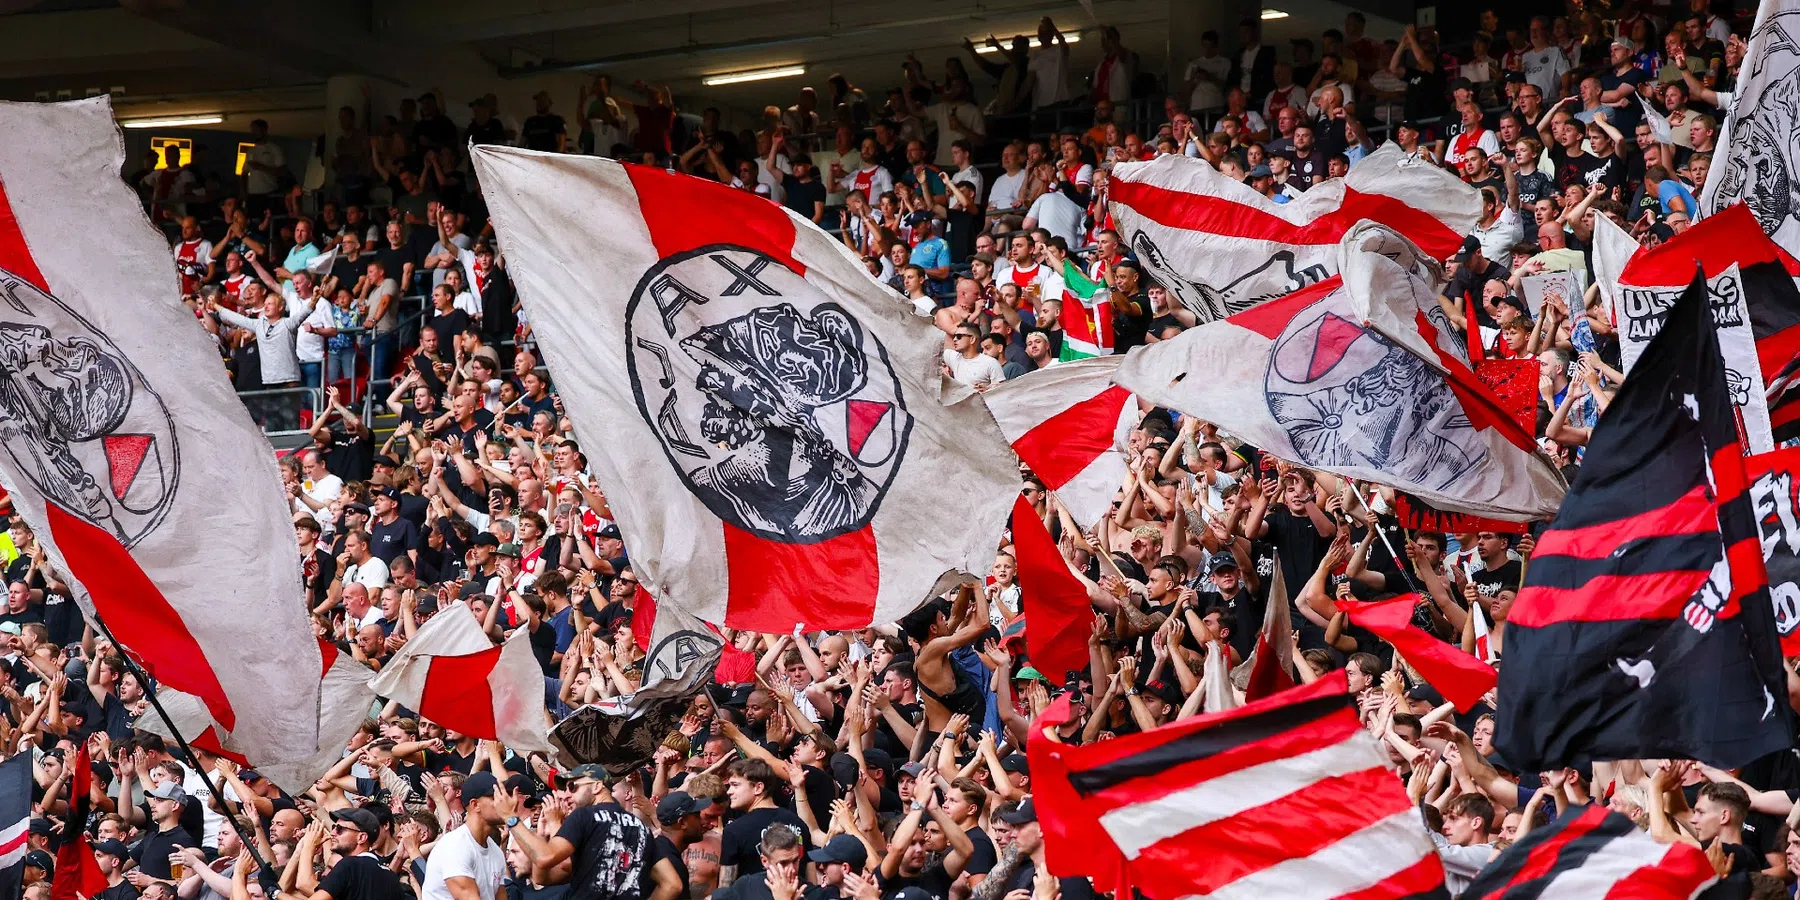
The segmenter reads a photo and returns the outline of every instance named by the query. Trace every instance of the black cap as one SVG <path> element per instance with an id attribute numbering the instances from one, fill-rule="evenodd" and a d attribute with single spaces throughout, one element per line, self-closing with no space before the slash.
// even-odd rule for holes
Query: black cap
<path id="1" fill-rule="evenodd" d="M 1479 252 L 1481 248 L 1480 241 L 1472 235 L 1465 238 L 1456 258 L 1459 263 L 1466 264 L 1470 261 L 1475 253 Z"/>
<path id="2" fill-rule="evenodd" d="M 1028 757 L 1021 753 L 1012 753 L 1001 760 L 1001 767 L 1004 772 L 1030 775 Z"/>
<path id="3" fill-rule="evenodd" d="M 372 839 L 378 836 L 380 829 L 380 824 L 375 815 L 367 810 L 353 807 L 334 811 L 330 815 L 333 821 L 344 823 L 359 830 Z M 475 777 L 471 776 L 468 782 L 473 782 Z"/>
<path id="4" fill-rule="evenodd" d="M 48 820 L 40 818 L 32 818 L 29 823 L 28 830 L 29 834 L 34 835 L 50 835 L 54 834 L 54 826 Z"/>
<path id="5" fill-rule="evenodd" d="M 1186 696 L 1181 690 L 1179 686 L 1171 682 L 1162 680 L 1156 680 L 1147 683 L 1144 687 L 1144 691 L 1172 706 L 1179 707 L 1185 702 Z"/>
<path id="6" fill-rule="evenodd" d="M 129 848 L 122 842 L 112 837 L 94 842 L 93 849 L 96 853 L 102 853 L 122 859 L 129 855 Z"/>
<path id="7" fill-rule="evenodd" d="M 466 779 L 461 789 L 465 804 L 470 798 L 490 797 L 495 794 L 499 786 L 499 782 L 492 773 L 484 771 L 473 774 Z"/>
<path id="8" fill-rule="evenodd" d="M 53 858 L 47 852 L 40 850 L 32 850 L 24 856 L 24 865 L 28 867 L 37 867 L 48 873 L 53 872 L 54 868 Z"/>
<path id="9" fill-rule="evenodd" d="M 1512 84 L 1522 84 L 1526 83 L 1525 75 L 1522 71 L 1508 70 L 1503 73 L 1503 83 Z"/>
<path id="10" fill-rule="evenodd" d="M 483 546 L 496 548 L 501 544 L 496 536 L 488 532 L 481 532 L 474 536 L 471 542 L 471 546 Z"/>
<path id="11" fill-rule="evenodd" d="M 375 456 L 372 461 L 372 466 L 383 466 L 391 468 L 398 468 L 399 464 L 393 457 L 383 454 Z"/>
<path id="12" fill-rule="evenodd" d="M 390 486 L 376 486 L 371 489 L 372 496 L 384 498 L 393 501 L 398 502 L 401 493 L 396 489 Z"/>
<path id="13" fill-rule="evenodd" d="M 835 863 L 849 864 L 854 871 L 861 871 L 867 860 L 867 849 L 859 838 L 845 834 L 831 838 L 824 847 L 809 852 L 808 857 L 812 862 L 820 864 Z"/>
<path id="14" fill-rule="evenodd" d="M 1498 305 L 1511 306 L 1518 310 L 1528 322 L 1530 318 L 1529 310 L 1524 300 L 1516 295 L 1508 294 L 1497 299 L 1496 302 Z"/>
<path id="15" fill-rule="evenodd" d="M 612 539 L 622 539 L 622 535 L 616 524 L 609 524 L 598 532 L 598 537 Z"/>
<path id="16" fill-rule="evenodd" d="M 521 793 L 527 796 L 532 796 L 538 793 L 538 787 L 536 781 L 528 775 L 520 773 L 513 773 L 506 778 L 504 785 L 508 793 Z"/>
<path id="17" fill-rule="evenodd" d="M 701 812 L 713 806 L 715 801 L 710 798 L 696 798 L 684 791 L 677 790 L 671 792 L 658 802 L 656 808 L 657 819 L 663 826 L 672 825 L 684 817 Z"/>
<path id="18" fill-rule="evenodd" d="M 1472 91 L 1474 87 L 1472 82 L 1466 78 L 1458 77 L 1450 81 L 1447 90 L 1452 93 L 1459 89 L 1468 90 Z"/>
<path id="19" fill-rule="evenodd" d="M 1010 809 L 1003 807 L 996 815 L 999 819 L 1009 825 L 1017 826 L 1031 823 L 1037 820 L 1032 798 L 1028 797 Z"/>
<path id="20" fill-rule="evenodd" d="M 1207 574 L 1212 574 L 1227 569 L 1238 569 L 1239 566 L 1234 556 L 1229 553 L 1219 553 L 1212 556 L 1207 565 Z"/>
<path id="21" fill-rule="evenodd" d="M 358 513 L 367 516 L 371 514 L 371 510 L 369 506 L 365 504 L 357 502 L 353 502 L 345 505 L 343 509 L 345 513 Z"/>

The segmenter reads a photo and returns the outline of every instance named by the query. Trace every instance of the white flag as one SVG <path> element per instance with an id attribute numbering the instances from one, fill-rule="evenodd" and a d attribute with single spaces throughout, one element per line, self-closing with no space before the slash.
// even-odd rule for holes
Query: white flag
<path id="1" fill-rule="evenodd" d="M 1129 432 L 1137 421 L 1138 408 L 1128 391 L 1111 383 L 1120 356 L 1104 356 L 1058 363 L 993 386 L 982 397 L 1021 460 L 1061 501 L 1078 524 L 1088 528 L 1106 514 L 1126 474 Z"/>
<path id="2" fill-rule="evenodd" d="M 1337 245 L 1349 228 L 1364 218 L 1389 225 L 1421 247 L 1432 258 L 1442 260 L 1455 254 L 1480 217 L 1480 195 L 1446 170 L 1407 154 L 1387 143 L 1354 166 L 1345 178 L 1322 181 L 1286 204 L 1276 204 L 1244 184 L 1233 181 L 1202 160 L 1175 154 L 1117 166 L 1109 183 L 1109 210 L 1123 239 L 1164 288 L 1205 323 L 1314 284 L 1337 273 Z"/>
<path id="3" fill-rule="evenodd" d="M 1762 0 L 1728 109 L 1723 117 L 1709 174 L 1698 201 L 1705 215 L 1717 214 L 1740 199 L 1746 202 L 1766 234 L 1790 253 L 1800 248 L 1800 154 L 1796 153 L 1795 137 L 1800 134 L 1800 23 L 1800 0 Z"/>
<path id="4" fill-rule="evenodd" d="M 517 753 L 548 752 L 544 674 L 531 650 L 529 628 L 520 627 L 501 645 L 493 645 L 470 608 L 460 600 L 440 608 L 390 660 L 369 685 L 372 690 L 411 709 L 446 729 L 484 739 L 497 739 Z"/>
<path id="5" fill-rule="evenodd" d="M 471 153 L 516 285 L 582 444 L 602 449 L 589 455 L 638 570 L 660 603 L 681 606 L 705 621 L 749 630 L 842 629 L 895 620 L 970 572 L 986 572 L 1019 482 L 1016 460 L 987 411 L 966 389 L 948 395 L 941 369 L 942 333 L 893 298 L 839 242 L 763 198 L 700 179 L 601 159 L 483 146 Z"/>
<path id="6" fill-rule="evenodd" d="M 1337 263 L 1342 274 L 1302 291 L 1191 330 L 1171 340 L 1135 348 L 1120 366 L 1114 380 L 1150 402 L 1201 418 L 1282 459 L 1356 479 L 1385 484 L 1424 499 L 1440 509 L 1514 520 L 1546 518 L 1555 513 L 1566 487 L 1557 471 L 1537 453 L 1534 439 L 1502 409 L 1469 368 L 1461 342 L 1436 300 L 1440 269 L 1396 231 L 1366 221 L 1346 234 Z"/>
<path id="7" fill-rule="evenodd" d="M 97 612 L 161 685 L 197 696 L 244 754 L 260 764 L 305 758 L 314 752 L 318 701 L 319 648 L 306 615 L 292 525 L 271 447 L 229 385 L 216 348 L 184 305 L 164 240 L 146 221 L 136 197 L 118 177 L 124 149 L 106 97 L 63 104 L 0 102 L 0 284 L 0 481 L 60 572 L 68 574 L 85 611 Z"/>

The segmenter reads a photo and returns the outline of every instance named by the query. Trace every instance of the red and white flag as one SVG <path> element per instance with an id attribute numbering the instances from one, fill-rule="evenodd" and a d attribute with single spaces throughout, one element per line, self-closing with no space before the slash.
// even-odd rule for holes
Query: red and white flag
<path id="1" fill-rule="evenodd" d="M 1127 390 L 1111 382 L 1121 357 L 1105 356 L 1059 363 L 995 385 L 981 396 L 1018 456 L 1059 499 L 1082 528 L 1090 527 L 1107 513 L 1126 475 L 1128 434 L 1137 421 L 1137 406 Z"/>
<path id="2" fill-rule="evenodd" d="M 1069 707 L 1062 698 L 1033 723 L 1028 745 L 1038 817 L 1052 874 L 1093 876 L 1096 890 L 1125 894 L 1133 888 L 1152 900 L 1187 897 L 1308 899 L 1442 897 L 1444 873 L 1438 853 L 1401 781 L 1393 776 L 1384 752 L 1360 722 L 1342 669 L 1311 683 L 1228 711 L 1187 718 L 1141 733 L 1077 747 L 1050 741 L 1044 730 L 1068 719 Z"/>
<path id="3" fill-rule="evenodd" d="M 231 743 L 229 735 L 221 735 L 203 703 L 190 694 L 169 689 L 160 690 L 158 696 L 175 727 L 194 746 L 257 769 L 260 774 L 290 793 L 301 793 L 342 758 L 353 735 L 370 716 L 378 695 L 368 686 L 375 672 L 322 638 L 318 641 L 323 667 L 319 688 L 318 735 L 316 751 L 309 757 L 295 761 L 276 762 L 244 752 Z M 158 715 L 142 716 L 135 726 L 172 741 L 175 736 Z"/>
<path id="4" fill-rule="evenodd" d="M 1027 626 L 1025 640 L 1032 665 L 1054 685 L 1063 686 L 1068 671 L 1085 668 L 1088 660 L 1087 643 L 1093 627 L 1094 611 L 1085 586 L 1073 573 L 1056 542 L 1027 499 L 1021 494 L 1015 502 L 1012 520 L 1013 549 Z"/>
<path id="5" fill-rule="evenodd" d="M 1489 663 L 1444 642 L 1412 622 L 1415 607 L 1422 601 L 1418 594 L 1407 594 L 1395 598 L 1373 602 L 1338 600 L 1336 606 L 1353 624 L 1368 630 L 1389 643 L 1426 682 L 1435 688 L 1461 712 L 1466 712 L 1497 684 L 1497 672 Z"/>
<path id="6" fill-rule="evenodd" d="M 516 752 L 548 752 L 544 675 L 531 650 L 529 628 L 520 627 L 503 644 L 495 645 L 481 629 L 479 620 L 466 604 L 458 600 L 440 609 L 400 648 L 368 686 L 379 695 L 395 701 L 447 729 L 483 739 L 498 740 Z"/>
<path id="7" fill-rule="evenodd" d="M 475 148 L 472 157 L 522 300 L 582 443 L 607 449 L 590 457 L 640 573 L 665 609 L 671 602 L 714 624 L 765 632 L 853 628 L 893 621 L 972 572 L 986 572 L 1018 484 L 1017 460 L 973 391 L 948 397 L 941 371 L 942 334 L 876 281 L 842 244 L 768 200 L 709 181 L 614 161 L 490 146 Z"/>
<path id="8" fill-rule="evenodd" d="M 1559 472 L 1537 452 L 1535 441 L 1499 404 L 1469 368 L 1464 347 L 1437 302 L 1438 266 L 1400 234 L 1372 222 L 1350 230 L 1339 249 L 1339 274 L 1286 297 L 1190 330 L 1175 338 L 1134 349 L 1119 366 L 1114 380 L 1147 401 L 1206 420 L 1279 458 L 1359 480 L 1384 484 L 1427 500 L 1440 509 L 1506 519 L 1539 519 L 1553 516 L 1567 487 Z"/>
<path id="9" fill-rule="evenodd" d="M 227 381 L 217 349 L 184 305 L 166 243 L 147 221 L 133 192 L 118 177 L 124 149 L 106 97 L 66 103 L 0 103 L 0 261 L 0 479 L 60 573 L 66 573 L 85 612 L 99 614 L 119 641 L 161 685 L 196 696 L 245 753 L 273 762 L 310 756 L 317 717 L 318 683 L 292 674 L 320 671 L 319 651 L 304 606 L 291 521 L 272 450 Z"/>
<path id="10" fill-rule="evenodd" d="M 1109 209 L 1123 239 L 1161 285 L 1204 322 L 1225 318 L 1262 302 L 1287 295 L 1338 274 L 1338 241 L 1361 219 L 1385 224 L 1404 234 L 1435 260 L 1452 257 L 1480 218 L 1480 195 L 1446 170 L 1408 155 L 1390 142 L 1359 162 L 1345 178 L 1325 180 L 1284 205 L 1275 203 L 1202 161 L 1175 154 L 1116 166 L 1109 184 Z"/>

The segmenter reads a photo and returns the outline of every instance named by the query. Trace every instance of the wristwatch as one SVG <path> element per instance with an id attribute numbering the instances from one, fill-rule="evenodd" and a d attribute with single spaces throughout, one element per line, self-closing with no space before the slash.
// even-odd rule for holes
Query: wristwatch
<path id="1" fill-rule="evenodd" d="M 522 820 L 517 816 L 510 816 L 505 819 L 505 824 L 508 829 L 518 826 Z"/>

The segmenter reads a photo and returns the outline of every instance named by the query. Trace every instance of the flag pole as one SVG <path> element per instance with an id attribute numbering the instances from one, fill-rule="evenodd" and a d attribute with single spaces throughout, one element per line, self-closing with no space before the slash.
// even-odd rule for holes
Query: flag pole
<path id="1" fill-rule="evenodd" d="M 86 611 L 93 624 L 118 651 L 118 656 L 143 686 L 146 697 L 161 720 L 175 738 L 184 758 L 201 777 L 207 788 L 222 806 L 224 802 L 223 793 L 213 780 L 212 774 L 201 765 L 195 752 L 158 699 L 155 684 L 146 672 L 113 634 L 97 610 Z M 237 834 L 259 871 L 258 881 L 263 882 L 266 892 L 270 882 L 278 883 L 278 876 L 258 851 L 254 834 L 247 834 L 234 815 L 224 814 L 224 818 Z"/>
<path id="2" fill-rule="evenodd" d="M 1353 480 L 1346 478 L 1346 482 L 1351 485 L 1353 494 L 1370 518 L 1370 527 L 1379 535 L 1394 561 L 1398 570 L 1413 593 L 1417 594 L 1423 599 L 1429 599 L 1428 595 L 1408 571 L 1408 566 L 1402 562 L 1407 559 L 1396 552 L 1385 530 L 1380 524 L 1378 515 L 1374 513 L 1360 493 L 1360 489 Z"/>

